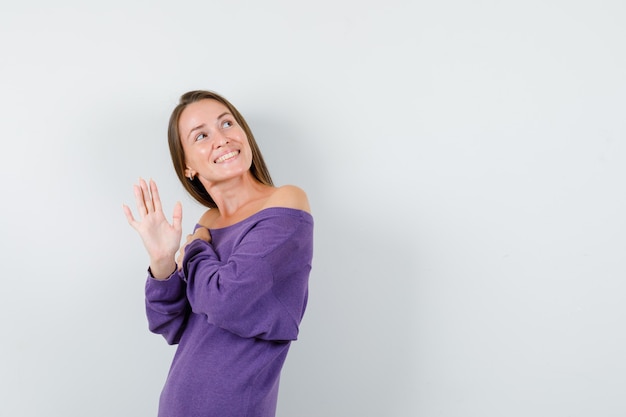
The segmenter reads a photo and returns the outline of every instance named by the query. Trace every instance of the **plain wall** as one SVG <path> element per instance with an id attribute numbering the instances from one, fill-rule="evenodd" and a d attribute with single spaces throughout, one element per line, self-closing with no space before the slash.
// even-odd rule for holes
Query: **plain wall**
<path id="1" fill-rule="evenodd" d="M 184 203 L 184 228 L 190 231 L 204 209 L 187 197 L 173 172 L 166 143 L 167 120 L 181 93 L 193 89 L 212 89 L 228 97 L 248 119 L 277 184 L 297 184 L 308 192 L 316 222 L 315 251 L 309 307 L 282 374 L 278 417 L 459 416 L 626 416 L 626 332 L 626 233 L 626 4 L 622 1 L 329 1 L 112 1 L 93 3 L 61 0 L 53 2 L 3 2 L 0 6 L 0 155 L 2 270 L 0 297 L 0 416 L 153 416 L 174 349 L 147 329 L 142 298 L 148 260 L 138 236 L 127 224 L 120 205 L 134 204 L 132 185 L 140 176 L 158 181 L 168 217 L 177 199 Z"/>

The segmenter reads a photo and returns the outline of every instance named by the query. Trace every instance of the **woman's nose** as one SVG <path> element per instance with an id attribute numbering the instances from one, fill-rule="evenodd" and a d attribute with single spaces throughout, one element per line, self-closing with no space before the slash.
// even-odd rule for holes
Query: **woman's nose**
<path id="1" fill-rule="evenodd" d="M 221 147 L 229 143 L 229 142 L 228 138 L 223 134 L 224 133 L 218 132 L 215 136 L 214 146 L 217 148 Z"/>

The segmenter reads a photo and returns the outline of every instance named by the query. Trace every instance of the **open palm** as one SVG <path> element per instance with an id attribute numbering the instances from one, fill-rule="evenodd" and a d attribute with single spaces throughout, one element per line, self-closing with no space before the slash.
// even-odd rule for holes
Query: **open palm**
<path id="1" fill-rule="evenodd" d="M 147 184 L 145 180 L 140 179 L 139 184 L 134 186 L 134 192 L 139 216 L 139 220 L 135 219 L 129 207 L 124 204 L 123 208 L 128 222 L 139 234 L 148 253 L 153 274 L 163 275 L 160 270 L 171 272 L 175 263 L 175 255 L 179 248 L 182 234 L 182 207 L 179 201 L 175 206 L 171 225 L 164 215 L 156 183 L 152 180 Z"/>

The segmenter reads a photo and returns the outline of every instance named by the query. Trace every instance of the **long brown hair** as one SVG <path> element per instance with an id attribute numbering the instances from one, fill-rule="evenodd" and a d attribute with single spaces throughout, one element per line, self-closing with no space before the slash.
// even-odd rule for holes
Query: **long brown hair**
<path id="1" fill-rule="evenodd" d="M 259 148 L 247 123 L 238 110 L 225 98 L 214 92 L 202 90 L 196 90 L 187 92 L 181 96 L 179 103 L 174 109 L 169 120 L 168 135 L 168 140 L 170 152 L 175 171 L 184 188 L 188 191 L 191 196 L 203 205 L 210 208 L 217 208 L 216 204 L 205 188 L 196 176 L 192 181 L 185 177 L 185 156 L 181 141 L 179 129 L 179 120 L 183 111 L 189 104 L 206 99 L 210 99 L 215 100 L 225 105 L 246 134 L 252 153 L 252 161 L 250 169 L 252 176 L 262 184 L 273 186 L 272 180 Z"/>

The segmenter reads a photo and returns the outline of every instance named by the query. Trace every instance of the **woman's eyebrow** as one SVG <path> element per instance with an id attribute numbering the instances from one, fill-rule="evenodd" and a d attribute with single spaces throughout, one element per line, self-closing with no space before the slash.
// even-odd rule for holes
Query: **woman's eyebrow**
<path id="1" fill-rule="evenodd" d="M 203 123 L 199 125 L 190 130 L 187 136 L 188 139 L 195 131 L 205 127 L 205 124 Z M 228 111 L 226 111 L 218 116 L 216 120 L 218 120 L 227 115 L 233 115 Z"/>
<path id="2" fill-rule="evenodd" d="M 187 136 L 187 138 L 189 138 L 193 132 L 205 127 L 205 126 L 204 122 L 203 124 L 197 126 L 190 130 Z"/>

